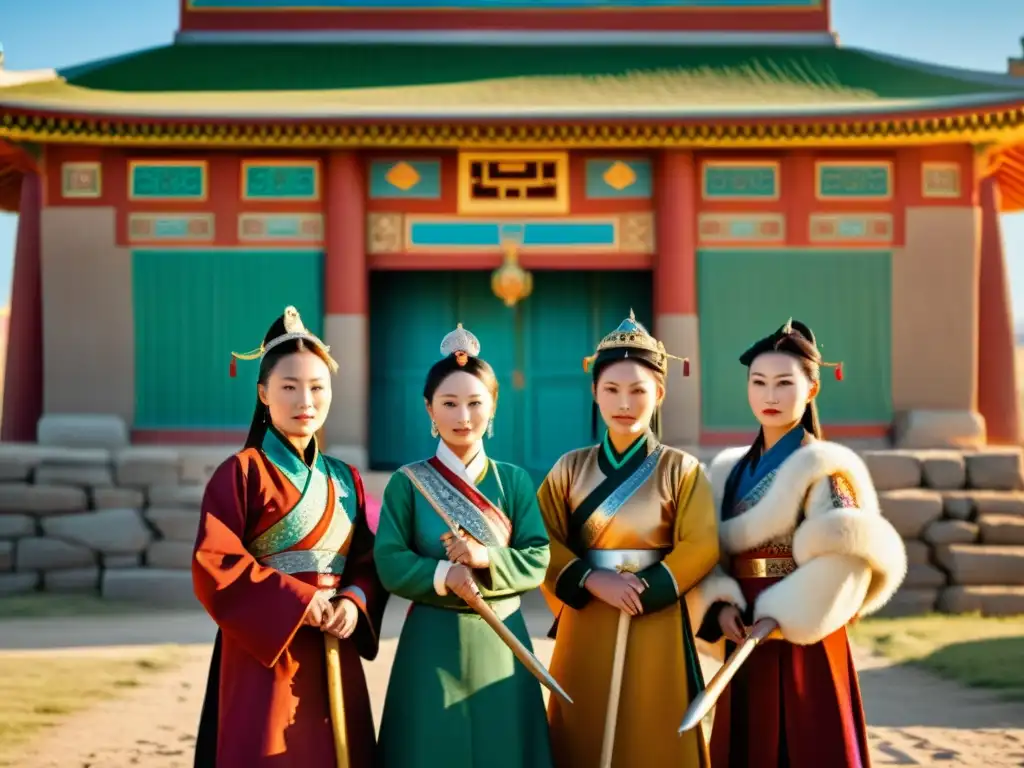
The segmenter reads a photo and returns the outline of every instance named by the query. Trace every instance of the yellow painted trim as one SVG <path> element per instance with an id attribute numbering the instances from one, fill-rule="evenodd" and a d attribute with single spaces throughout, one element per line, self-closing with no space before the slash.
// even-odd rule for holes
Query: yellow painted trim
<path id="1" fill-rule="evenodd" d="M 892 214 L 871 212 L 852 212 L 848 213 L 819 213 L 811 214 L 809 218 L 809 240 L 815 245 L 839 243 L 859 243 L 875 245 L 891 244 L 895 239 L 895 221 Z M 862 236 L 851 237 L 841 235 L 838 230 L 840 224 L 843 219 L 864 219 L 869 225 L 873 221 L 884 221 L 887 225 L 887 231 L 885 235 L 873 235 L 869 233 Z M 835 221 L 836 231 L 834 236 L 824 235 L 815 235 L 815 223 L 830 220 Z"/>
<path id="2" fill-rule="evenodd" d="M 515 227 L 529 223 L 581 223 L 585 222 L 614 223 L 614 242 L 608 245 L 578 246 L 534 246 L 517 244 L 516 248 L 519 252 L 542 251 L 569 255 L 578 254 L 613 253 L 621 251 L 621 236 L 622 218 L 621 214 L 567 216 L 559 217 L 519 217 L 507 213 L 503 216 L 494 215 L 490 216 L 466 217 L 442 214 L 404 214 L 402 224 L 402 246 L 405 253 L 444 253 L 455 252 L 478 253 L 492 249 L 498 255 L 502 248 L 472 245 L 458 245 L 416 246 L 412 245 L 411 228 L 416 223 L 435 221 L 464 223 L 476 220 L 483 222 L 495 222 Z"/>
<path id="3" fill-rule="evenodd" d="M 209 172 L 207 160 L 128 160 L 128 199 L 152 202 L 204 202 L 208 199 L 209 187 Z M 134 186 L 134 172 L 135 168 L 152 167 L 198 167 L 202 168 L 202 191 L 200 197 L 170 197 L 136 196 Z"/>
<path id="4" fill-rule="evenodd" d="M 66 199 L 97 199 L 102 197 L 102 162 L 63 162 L 61 166 L 61 198 Z M 69 190 L 67 183 L 67 173 L 91 171 L 96 173 L 96 191 L 77 191 Z"/>
<path id="5" fill-rule="evenodd" d="M 782 178 L 780 161 L 736 160 L 716 160 L 714 161 L 703 161 L 701 171 L 701 199 L 713 202 L 724 201 L 751 201 L 776 202 L 781 198 Z M 706 197 L 708 171 L 717 168 L 763 168 L 766 167 L 773 168 L 775 182 L 772 197 L 766 197 L 754 195 L 737 195 Z"/>
<path id="6" fill-rule="evenodd" d="M 126 223 L 126 241 L 133 245 L 146 244 L 158 245 L 170 243 L 193 243 L 214 242 L 216 235 L 216 221 L 215 214 L 202 212 L 135 212 L 128 215 Z M 208 235 L 196 236 L 171 237 L 163 238 L 152 236 L 132 236 L 132 222 L 146 220 L 152 221 L 165 220 L 205 220 L 209 222 L 209 228 Z"/>
<path id="7" fill-rule="evenodd" d="M 889 160 L 820 160 L 815 162 L 814 178 L 815 199 L 819 201 L 866 201 L 871 202 L 891 200 L 894 196 L 895 186 L 894 163 Z M 856 195 L 849 196 L 823 195 L 821 189 L 821 177 L 820 172 L 822 167 L 848 167 L 871 168 L 885 167 L 887 175 L 887 194 L 866 196 Z"/>
<path id="8" fill-rule="evenodd" d="M 921 166 L 921 196 L 926 199 L 953 199 L 960 198 L 962 194 L 962 169 L 961 164 L 954 162 L 923 162 Z M 927 179 L 929 171 L 955 171 L 956 187 L 953 192 L 935 191 L 929 191 L 927 184 Z"/>
<path id="9" fill-rule="evenodd" d="M 460 214 L 515 215 L 522 214 L 565 214 L 569 213 L 570 178 L 569 154 L 565 152 L 500 152 L 460 152 L 458 156 L 457 185 L 458 189 L 457 210 Z M 470 175 L 470 165 L 474 162 L 496 162 L 555 162 L 555 174 L 556 196 L 553 200 L 475 200 L 471 198 Z"/>
<path id="10" fill-rule="evenodd" d="M 240 165 L 240 196 L 242 201 L 267 202 L 287 201 L 294 202 L 317 202 L 321 200 L 321 163 L 317 160 L 275 159 L 261 159 L 259 160 L 243 160 Z M 299 198 L 288 196 L 274 197 L 260 196 L 256 197 L 248 195 L 246 187 L 246 170 L 251 167 L 308 167 L 314 170 L 314 193 L 312 197 L 304 198 Z"/>
<path id="11" fill-rule="evenodd" d="M 0 114 L 0 139 L 59 144 L 136 147 L 196 148 L 370 148 L 374 149 L 417 148 L 542 150 L 547 149 L 648 149 L 665 147 L 698 149 L 837 148 L 873 148 L 963 143 L 1012 145 L 1024 142 L 1024 107 L 968 115 L 843 122 L 825 121 L 809 124 L 766 123 L 762 121 L 728 125 L 604 124 L 597 122 L 575 125 L 542 123 L 507 125 L 326 124 L 292 123 L 230 124 L 206 122 L 151 124 L 132 119 L 45 117 L 38 115 Z"/>

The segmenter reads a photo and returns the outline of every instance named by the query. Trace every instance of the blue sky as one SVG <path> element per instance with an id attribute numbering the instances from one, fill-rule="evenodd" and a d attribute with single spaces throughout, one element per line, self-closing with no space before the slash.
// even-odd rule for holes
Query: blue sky
<path id="1" fill-rule="evenodd" d="M 1024 32 L 1024 0 L 833 0 L 833 26 L 844 44 L 947 65 L 1006 73 L 1008 57 L 1021 57 Z M 170 42 L 178 22 L 179 0 L 4 0 L 0 0 L 0 42 L 4 46 L 7 69 L 29 69 L 66 66 Z M 1003 232 L 1009 266 L 1015 313 L 1019 324 L 1024 324 L 1024 213 L 1003 217 Z M 0 304 L 9 295 L 16 217 L 0 213 Z"/>

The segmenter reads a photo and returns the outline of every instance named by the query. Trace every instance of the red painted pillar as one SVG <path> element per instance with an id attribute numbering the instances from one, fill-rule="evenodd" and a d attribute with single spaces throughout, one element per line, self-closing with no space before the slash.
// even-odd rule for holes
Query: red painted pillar
<path id="1" fill-rule="evenodd" d="M 324 336 L 341 368 L 335 378 L 333 402 L 325 427 L 329 446 L 339 458 L 361 468 L 368 467 L 367 444 L 369 409 L 369 279 L 366 256 L 366 194 L 363 158 L 353 151 L 336 151 L 327 155 L 325 193 Z"/>
<path id="2" fill-rule="evenodd" d="M 27 173 L 22 177 L 18 225 L 12 281 L 3 402 L 3 418 L 0 438 L 4 441 L 35 442 L 37 426 L 43 410 L 41 237 L 42 186 L 37 173 Z"/>
<path id="3" fill-rule="evenodd" d="M 986 421 L 988 443 L 998 445 L 1018 445 L 1021 439 L 1020 414 L 1016 376 L 1016 352 L 1010 294 L 999 219 L 999 190 L 996 178 L 988 177 L 980 180 L 981 237 L 979 293 L 978 410 Z"/>

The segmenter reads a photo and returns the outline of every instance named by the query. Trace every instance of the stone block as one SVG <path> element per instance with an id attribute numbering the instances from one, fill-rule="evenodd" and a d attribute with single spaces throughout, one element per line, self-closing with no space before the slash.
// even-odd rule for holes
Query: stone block
<path id="1" fill-rule="evenodd" d="M 933 545 L 940 545 L 972 543 L 978 540 L 979 534 L 979 528 L 976 523 L 960 520 L 936 520 L 928 525 L 922 536 L 925 541 Z"/>
<path id="2" fill-rule="evenodd" d="M 904 544 L 907 556 L 908 564 L 912 565 L 923 564 L 929 564 L 931 557 L 931 547 L 926 543 L 919 540 L 904 540 Z"/>
<path id="3" fill-rule="evenodd" d="M 108 487 L 110 488 L 93 488 L 91 495 L 93 508 L 98 510 L 111 509 L 141 509 L 145 504 L 145 494 L 140 490 L 132 488 Z"/>
<path id="4" fill-rule="evenodd" d="M 899 451 L 884 450 L 880 451 L 865 451 L 860 454 L 868 468 L 877 491 L 884 491 L 900 489 L 916 488 L 921 485 L 922 477 L 922 470 L 920 462 L 915 454 L 909 451 Z"/>
<path id="5" fill-rule="evenodd" d="M 99 588 L 100 568 L 94 567 L 43 572 L 43 590 L 49 592 L 72 593 L 82 593 L 97 592 Z"/>
<path id="6" fill-rule="evenodd" d="M 97 564 L 96 554 L 88 547 L 54 538 L 38 537 L 30 537 L 17 540 L 15 550 L 15 566 L 17 571 L 43 571 L 89 567 Z"/>
<path id="7" fill-rule="evenodd" d="M 127 568 L 104 571 L 102 577 L 102 596 L 106 599 L 145 603 L 152 606 L 187 608 L 202 608 L 194 595 L 191 571 L 181 570 L 163 570 L 152 568 Z"/>
<path id="8" fill-rule="evenodd" d="M 980 541 L 985 544 L 1006 545 L 1024 545 L 1024 516 L 997 514 L 993 513 L 979 516 L 978 523 L 980 530 Z"/>
<path id="9" fill-rule="evenodd" d="M 909 565 L 907 575 L 900 589 L 926 589 L 942 587 L 947 584 L 947 576 L 943 571 L 930 564 Z"/>
<path id="10" fill-rule="evenodd" d="M 0 514 L 0 539 L 11 539 L 34 535 L 36 530 L 34 519 L 28 515 L 12 514 Z"/>
<path id="11" fill-rule="evenodd" d="M 935 491 L 920 489 L 882 491 L 879 495 L 883 515 L 889 520 L 900 535 L 907 540 L 919 538 L 928 524 L 942 517 L 943 503 L 941 495 Z"/>
<path id="12" fill-rule="evenodd" d="M 935 561 L 950 575 L 950 583 L 954 585 L 972 586 L 977 585 L 1024 585 L 1024 547 L 1017 546 L 955 544 L 935 548 Z"/>
<path id="13" fill-rule="evenodd" d="M 143 519 L 140 511 L 129 509 L 112 509 L 71 515 L 52 516 L 42 520 L 42 528 L 46 535 L 80 544 L 105 554 L 136 554 L 142 552 L 154 537 Z"/>
<path id="14" fill-rule="evenodd" d="M 201 485 L 165 485 L 151 487 L 148 494 L 149 504 L 153 507 L 171 507 L 200 508 L 205 487 Z"/>
<path id="15" fill-rule="evenodd" d="M 0 443 L 0 482 L 14 482 L 29 481 L 32 472 L 39 462 L 38 456 L 33 452 L 34 444 L 8 443 Z"/>
<path id="16" fill-rule="evenodd" d="M 980 613 L 986 616 L 1009 616 L 1024 615 L 1024 587 L 1018 586 L 950 586 L 943 590 L 939 597 L 938 606 L 940 611 L 951 614 Z"/>
<path id="17" fill-rule="evenodd" d="M 108 487 L 113 485 L 113 473 L 110 467 L 106 465 L 42 465 L 36 469 L 34 479 L 37 484 L 44 485 L 61 485 L 87 488 L 102 487 Z"/>
<path id="18" fill-rule="evenodd" d="M 874 616 L 892 618 L 925 614 L 933 612 L 940 592 L 939 588 L 901 588 L 886 605 L 881 608 Z"/>
<path id="19" fill-rule="evenodd" d="M 205 486 L 216 469 L 227 459 L 239 450 L 239 446 L 206 446 L 181 449 L 180 454 L 180 483 L 184 485 L 194 485 Z"/>
<path id="20" fill-rule="evenodd" d="M 937 490 L 951 490 L 965 488 L 967 480 L 966 463 L 963 453 L 955 451 L 936 451 L 922 452 L 919 456 L 922 470 L 923 486 Z"/>
<path id="21" fill-rule="evenodd" d="M 945 517 L 954 519 L 971 520 L 980 515 L 990 513 L 1018 515 L 1024 517 L 1024 493 L 1016 491 L 965 490 L 967 491 L 943 491 Z"/>
<path id="22" fill-rule="evenodd" d="M 151 507 L 146 510 L 145 515 L 147 519 L 157 530 L 164 540 L 194 542 L 197 534 L 200 514 L 198 509 Z"/>
<path id="23" fill-rule="evenodd" d="M 23 573 L 0 573 L 0 596 L 10 596 L 30 593 L 35 591 L 39 585 L 40 581 L 40 577 L 38 573 L 34 572 L 25 572 Z"/>
<path id="24" fill-rule="evenodd" d="M 129 433 L 124 419 L 115 415 L 89 414 L 46 414 L 39 420 L 37 428 L 37 439 L 40 444 L 48 446 L 91 447 L 103 448 L 111 450 L 126 447 L 129 443 Z"/>
<path id="25" fill-rule="evenodd" d="M 146 551 L 146 563 L 148 567 L 159 569 L 191 569 L 192 562 L 193 544 L 189 542 L 160 540 L 152 543 Z"/>
<path id="26" fill-rule="evenodd" d="M 0 571 L 10 571 L 14 569 L 14 541 L 0 541 Z"/>
<path id="27" fill-rule="evenodd" d="M 94 448 L 47 446 L 36 446 L 33 452 L 38 462 L 38 466 L 110 466 L 113 456 L 109 450 L 101 448 Z"/>
<path id="28" fill-rule="evenodd" d="M 993 491 L 1012 491 L 1024 488 L 1024 462 L 1022 462 L 1022 451 L 1018 448 L 1009 448 L 990 447 L 966 455 L 968 487 Z"/>
<path id="29" fill-rule="evenodd" d="M 986 441 L 985 419 L 980 414 L 970 411 L 914 410 L 896 414 L 893 431 L 894 442 L 897 448 L 915 449 L 968 448 L 983 446 Z"/>
<path id="30" fill-rule="evenodd" d="M 122 554 L 102 555 L 101 558 L 104 569 L 119 568 L 133 568 L 140 567 L 142 563 L 142 553 L 129 555 Z"/>
<path id="31" fill-rule="evenodd" d="M 139 488 L 157 485 L 171 486 L 180 484 L 180 455 L 176 449 L 156 446 L 134 446 L 118 451 L 114 458 L 117 475 L 117 483 L 122 486 Z"/>
<path id="32" fill-rule="evenodd" d="M 44 515 L 78 512 L 87 509 L 88 502 L 86 492 L 79 487 L 34 485 L 20 483 L 0 483 L 0 513 L 26 513 L 39 516 Z"/>

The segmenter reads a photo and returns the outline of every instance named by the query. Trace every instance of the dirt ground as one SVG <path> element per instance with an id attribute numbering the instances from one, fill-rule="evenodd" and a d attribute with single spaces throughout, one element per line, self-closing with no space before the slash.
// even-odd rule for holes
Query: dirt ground
<path id="1" fill-rule="evenodd" d="M 106 702 L 70 718 L 64 724 L 41 735 L 18 755 L 18 768 L 191 768 L 195 729 L 203 695 L 213 627 L 203 613 L 166 615 L 5 621 L 0 627 L 0 653 L 56 653 L 97 654 L 118 653 L 117 646 L 180 643 L 187 645 L 186 661 L 178 669 L 155 678 L 152 684 L 114 701 Z M 986 692 L 965 689 L 912 668 L 892 666 L 883 659 L 861 655 L 859 663 L 874 766 L 1024 766 L 1024 704 L 1007 703 Z M 367 667 L 368 679 L 378 721 L 405 605 L 396 601 L 388 610 L 380 657 Z M 542 606 L 528 606 L 527 615 L 540 659 L 548 661 L 553 643 L 543 638 L 550 617 Z M 705 669 L 714 672 L 713 661 Z"/>

